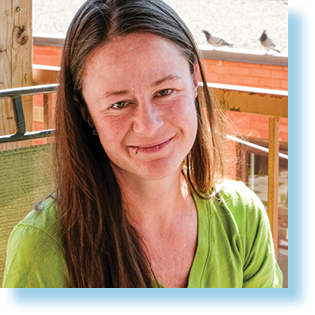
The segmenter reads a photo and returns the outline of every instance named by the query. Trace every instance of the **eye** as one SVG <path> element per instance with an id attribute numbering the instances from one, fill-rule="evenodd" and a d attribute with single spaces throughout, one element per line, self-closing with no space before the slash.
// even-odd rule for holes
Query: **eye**
<path id="1" fill-rule="evenodd" d="M 173 90 L 171 89 L 164 89 L 166 90 L 162 90 L 157 93 L 157 96 L 160 97 L 166 96 L 170 94 Z"/>
<path id="2" fill-rule="evenodd" d="M 127 103 L 124 101 L 120 101 L 122 102 L 118 102 L 116 103 L 111 105 L 111 108 L 118 109 L 124 108 L 125 107 Z"/>

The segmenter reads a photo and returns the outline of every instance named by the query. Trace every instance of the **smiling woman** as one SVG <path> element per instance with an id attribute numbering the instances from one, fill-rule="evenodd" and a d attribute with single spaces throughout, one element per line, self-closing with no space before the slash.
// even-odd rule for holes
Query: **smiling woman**
<path id="1" fill-rule="evenodd" d="M 218 129 L 198 50 L 190 32 L 175 12 L 160 0 L 89 0 L 81 7 L 69 27 L 64 46 L 56 111 L 56 192 L 38 205 L 23 221 L 16 226 L 10 237 L 3 286 L 8 287 L 191 287 L 199 288 L 216 287 L 281 287 L 282 276 L 275 259 L 268 219 L 262 203 L 245 185 L 225 179 L 221 145 L 222 138 Z M 203 97 L 197 96 L 198 83 L 197 72 L 203 81 Z"/>
<path id="2" fill-rule="evenodd" d="M 98 133 L 101 143 L 109 159 L 116 177 L 121 183 L 121 187 L 125 187 L 124 181 L 128 181 L 127 187 L 133 187 L 137 190 L 148 186 L 147 181 L 173 177 L 180 178 L 182 163 L 190 151 L 195 141 L 197 130 L 197 117 L 194 102 L 197 95 L 197 88 L 198 84 L 196 71 L 191 74 L 188 61 L 173 43 L 151 33 L 140 33 L 136 32 L 125 36 L 119 36 L 95 51 L 85 65 L 83 76 L 82 94 L 87 106 L 81 107 L 82 117 L 90 116 Z"/>

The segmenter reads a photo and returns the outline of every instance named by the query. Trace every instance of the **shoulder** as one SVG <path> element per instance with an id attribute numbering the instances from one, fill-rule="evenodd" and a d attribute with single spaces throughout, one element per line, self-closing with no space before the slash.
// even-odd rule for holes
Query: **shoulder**
<path id="1" fill-rule="evenodd" d="M 259 197 L 243 183 L 235 181 L 227 180 L 223 184 L 220 191 L 217 196 L 220 206 L 215 208 L 221 222 L 228 219 L 229 225 L 225 230 L 236 228 L 237 233 L 240 237 L 240 244 L 238 247 L 242 256 L 243 266 L 243 287 L 281 287 L 282 283 L 282 274 L 276 262 L 274 252 L 273 242 L 267 212 Z"/>
<path id="2" fill-rule="evenodd" d="M 12 233 L 12 234 L 19 230 L 29 230 L 28 234 L 41 235 L 46 238 L 50 238 L 57 244 L 62 247 L 61 235 L 62 231 L 62 227 L 61 218 L 57 204 L 53 195 L 51 195 L 46 199 L 37 203 L 34 208 L 21 222 L 17 224 Z"/>
<path id="3" fill-rule="evenodd" d="M 225 180 L 221 185 L 217 187 L 218 192 L 217 197 L 220 201 L 224 208 L 229 211 L 231 215 L 233 215 L 238 225 L 245 223 L 245 220 L 249 220 L 253 225 L 255 221 L 256 222 L 263 220 L 264 221 L 268 221 L 267 213 L 265 208 L 258 196 L 242 182 L 230 180 Z"/>
<path id="4" fill-rule="evenodd" d="M 225 180 L 223 183 L 217 186 L 217 190 L 219 191 L 219 196 L 225 200 L 228 204 L 228 205 L 236 207 L 240 204 L 245 205 L 252 206 L 250 205 L 257 204 L 262 205 L 261 201 L 260 200 L 257 195 L 242 182 L 240 181 L 229 180 Z"/>
<path id="5" fill-rule="evenodd" d="M 15 227 L 11 233 L 8 243 L 3 285 L 5 287 L 63 287 L 67 285 L 68 274 L 62 238 L 62 226 L 56 202 L 52 196 L 42 202 L 37 204 L 33 210 L 19 223 Z"/>

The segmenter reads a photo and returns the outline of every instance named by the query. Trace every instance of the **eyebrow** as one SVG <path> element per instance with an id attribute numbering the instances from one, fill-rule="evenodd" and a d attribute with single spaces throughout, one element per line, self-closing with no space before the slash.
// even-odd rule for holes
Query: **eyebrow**
<path id="1" fill-rule="evenodd" d="M 177 80 L 181 79 L 181 77 L 176 75 L 168 75 L 158 80 L 151 84 L 153 85 L 150 86 L 154 87 L 159 85 L 166 81 L 173 80 Z"/>
<path id="2" fill-rule="evenodd" d="M 156 81 L 151 84 L 151 87 L 155 87 L 165 82 L 166 81 L 173 80 L 177 80 L 181 79 L 181 77 L 176 75 L 168 75 Z M 124 95 L 128 93 L 130 91 L 128 90 L 123 90 L 119 91 L 112 91 L 106 92 L 105 97 L 106 97 L 114 95 L 114 96 L 119 95 Z"/>

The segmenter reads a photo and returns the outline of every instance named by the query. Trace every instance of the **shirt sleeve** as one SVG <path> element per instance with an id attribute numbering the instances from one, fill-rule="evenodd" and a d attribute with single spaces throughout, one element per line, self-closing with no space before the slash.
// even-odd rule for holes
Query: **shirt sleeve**
<path id="1" fill-rule="evenodd" d="M 245 232 L 246 237 L 245 242 L 245 253 L 243 271 L 243 288 L 281 288 L 283 281 L 283 275 L 276 261 L 274 250 L 273 241 L 268 217 L 265 209 L 261 201 L 254 193 L 250 191 L 251 198 L 250 206 L 246 213 Z"/>
<path id="2" fill-rule="evenodd" d="M 59 288 L 68 286 L 68 271 L 65 259 L 64 251 L 55 239 L 45 231 L 37 227 L 21 223 L 15 227 L 10 236 L 7 248 L 7 255 L 4 274 L 3 285 L 4 288 Z"/>

